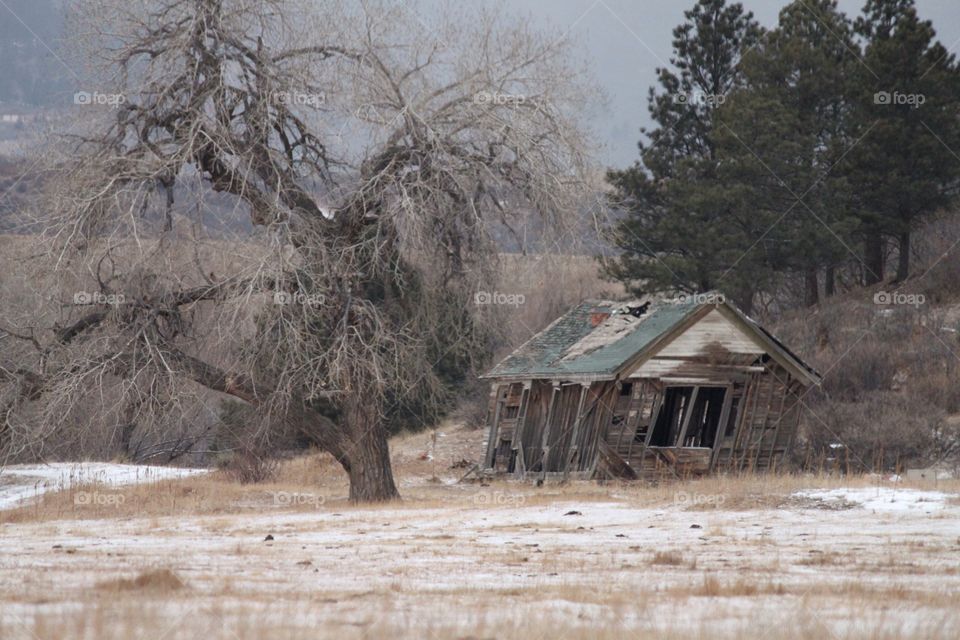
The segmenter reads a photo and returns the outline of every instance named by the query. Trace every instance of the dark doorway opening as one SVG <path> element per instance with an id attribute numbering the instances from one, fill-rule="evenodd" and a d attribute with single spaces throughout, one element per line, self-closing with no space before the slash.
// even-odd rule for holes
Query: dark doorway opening
<path id="1" fill-rule="evenodd" d="M 693 405 L 690 421 L 682 443 L 678 443 L 679 446 L 694 447 L 712 447 L 715 441 L 720 421 L 726 389 L 721 387 L 699 387 L 696 400 Z"/>
<path id="2" fill-rule="evenodd" d="M 715 442 L 720 421 L 727 388 L 721 387 L 667 386 L 664 398 L 650 441 L 650 446 L 669 447 L 713 447 Z"/>

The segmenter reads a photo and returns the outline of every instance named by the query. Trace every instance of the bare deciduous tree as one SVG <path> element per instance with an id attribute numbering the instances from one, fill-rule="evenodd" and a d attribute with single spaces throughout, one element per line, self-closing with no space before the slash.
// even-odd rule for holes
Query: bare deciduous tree
<path id="1" fill-rule="evenodd" d="M 52 159 L 42 222 L 49 242 L 50 308 L 32 321 L 4 327 L 34 347 L 34 363 L 5 375 L 4 426 L 18 434 L 30 420 L 55 424 L 99 394 L 124 425 L 169 414 L 198 394 L 219 391 L 255 406 L 266 439 L 285 424 L 333 455 L 349 474 L 351 500 L 381 500 L 396 497 L 383 417 L 412 399 L 426 407 L 441 405 L 451 381 L 487 350 L 488 317 L 477 313 L 473 298 L 496 272 L 497 234 L 509 232 L 519 215 L 542 216 L 544 233 L 567 234 L 585 191 L 587 138 L 578 126 L 579 113 L 591 96 L 563 38 L 552 39 L 479 12 L 427 22 L 408 5 L 279 2 L 275 0 L 85 0 L 77 13 L 77 39 L 90 63 L 102 108 L 89 107 Z"/>

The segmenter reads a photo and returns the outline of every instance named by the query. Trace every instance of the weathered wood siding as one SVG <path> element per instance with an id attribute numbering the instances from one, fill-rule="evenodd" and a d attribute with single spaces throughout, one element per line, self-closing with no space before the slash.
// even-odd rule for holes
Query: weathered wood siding
<path id="1" fill-rule="evenodd" d="M 773 364 L 766 372 L 753 375 L 746 386 L 738 408 L 734 433 L 719 440 L 716 448 L 713 468 L 720 470 L 773 470 L 783 466 L 787 454 L 795 438 L 798 425 L 803 387 L 791 379 L 781 367 Z"/>

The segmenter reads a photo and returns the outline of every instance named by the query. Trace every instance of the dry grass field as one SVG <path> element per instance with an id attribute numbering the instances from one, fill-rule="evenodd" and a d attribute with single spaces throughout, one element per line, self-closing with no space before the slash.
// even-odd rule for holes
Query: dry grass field
<path id="1" fill-rule="evenodd" d="M 482 446 L 481 432 L 448 425 L 438 431 L 395 438 L 394 458 L 404 500 L 396 504 L 357 507 L 345 502 L 346 484 L 333 462 L 318 454 L 286 462 L 270 484 L 239 485 L 216 473 L 123 487 L 89 484 L 37 496 L 29 505 L 0 512 L 0 638 L 385 638 L 717 638 L 955 638 L 960 636 L 960 486 L 955 480 L 924 486 L 873 477 L 764 476 L 752 478 L 721 477 L 646 485 L 459 483 L 463 459 L 473 459 Z"/>

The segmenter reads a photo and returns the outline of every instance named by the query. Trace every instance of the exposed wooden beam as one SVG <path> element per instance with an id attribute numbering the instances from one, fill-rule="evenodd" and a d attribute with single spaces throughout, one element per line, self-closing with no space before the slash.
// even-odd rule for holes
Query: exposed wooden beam
<path id="1" fill-rule="evenodd" d="M 695 408 L 700 388 L 699 386 L 695 386 L 690 398 L 689 402 L 685 409 L 685 413 L 683 423 L 679 434 L 675 443 L 675 446 L 680 447 L 684 447 L 684 441 L 694 409 Z"/>
<path id="2" fill-rule="evenodd" d="M 731 384 L 726 386 L 723 405 L 716 432 L 714 437 L 713 450 L 708 470 L 709 472 L 713 471 L 721 449 L 725 431 L 732 405 L 734 386 Z"/>

